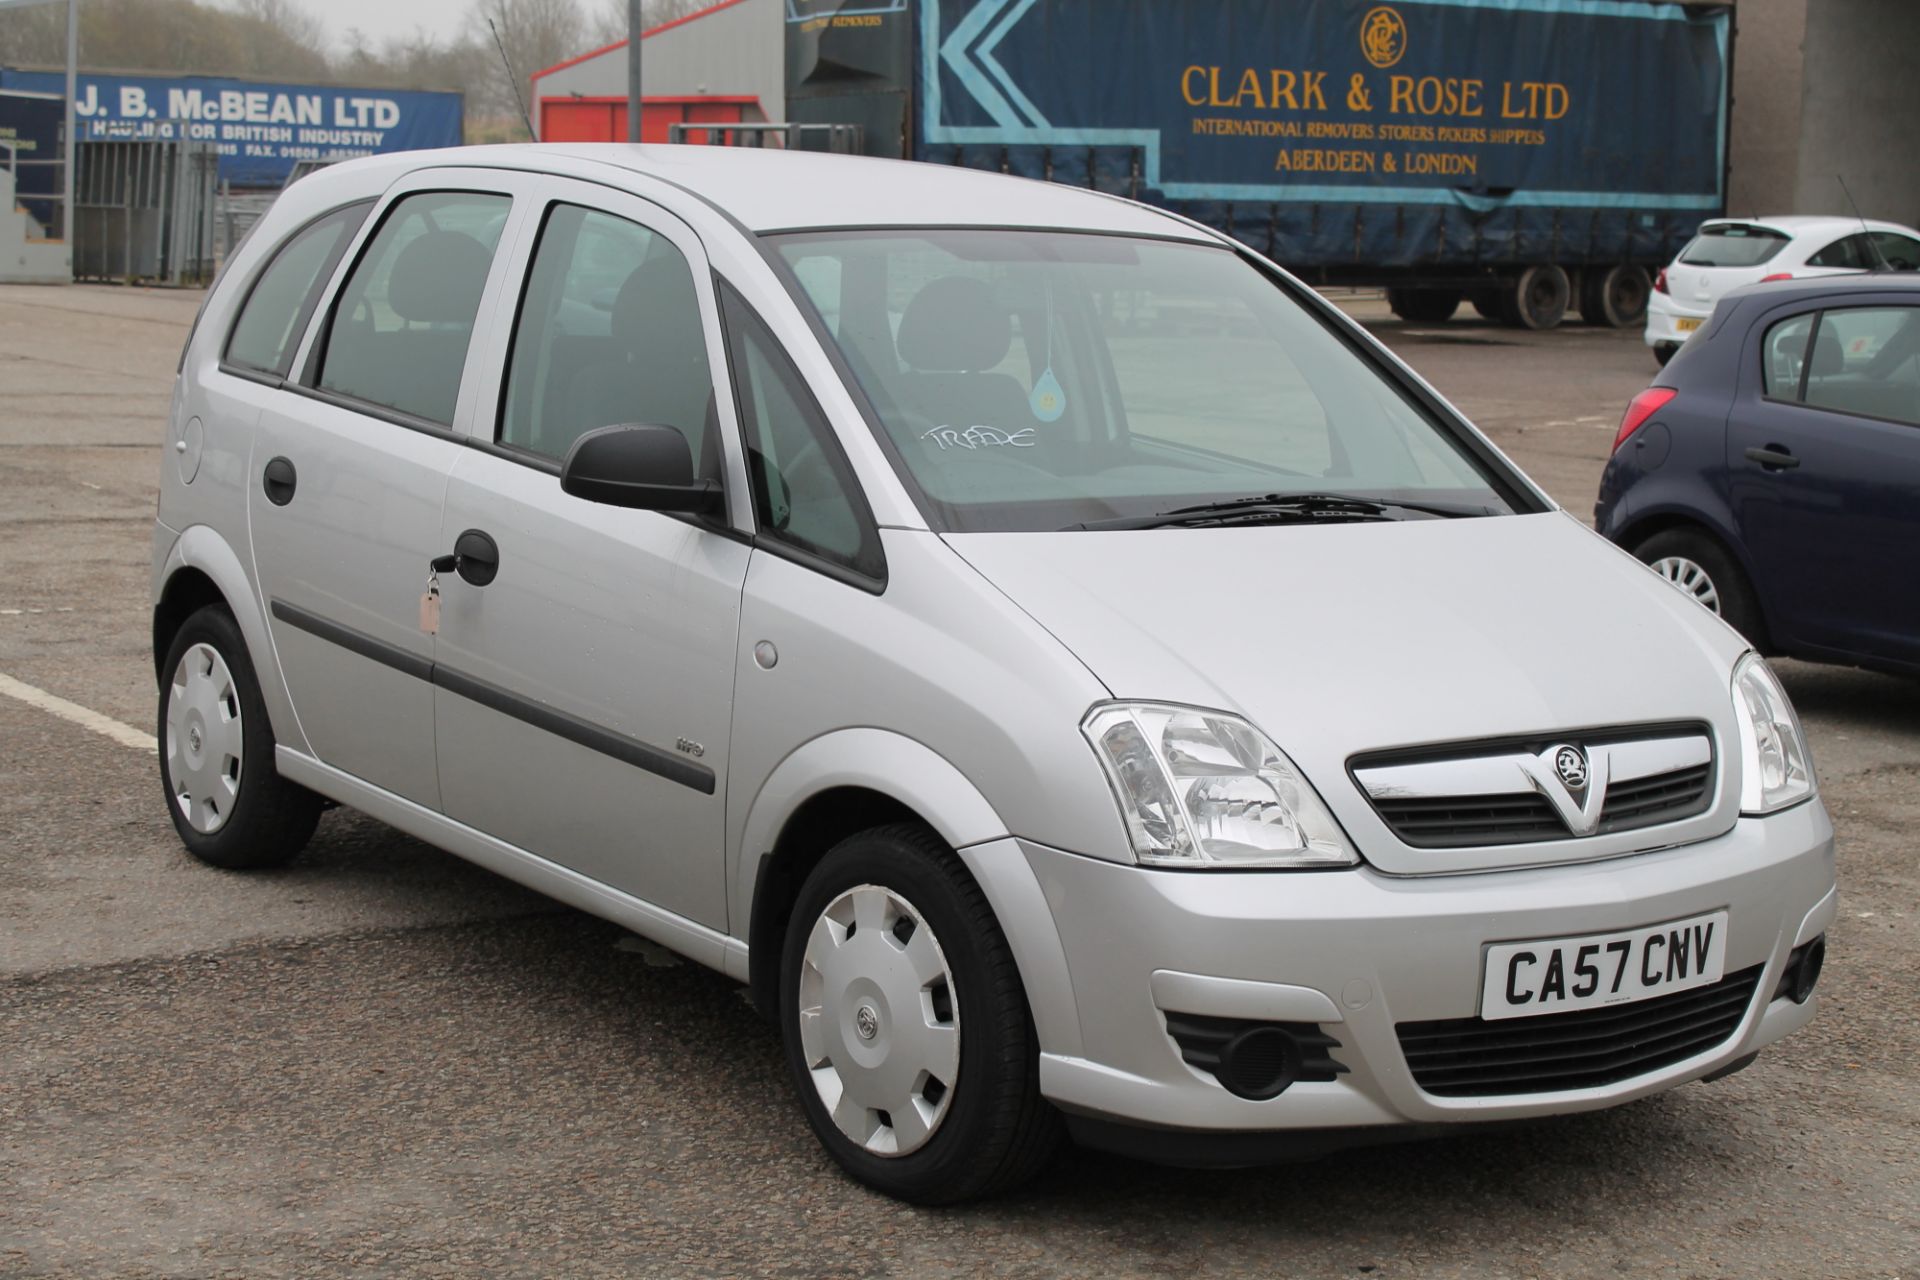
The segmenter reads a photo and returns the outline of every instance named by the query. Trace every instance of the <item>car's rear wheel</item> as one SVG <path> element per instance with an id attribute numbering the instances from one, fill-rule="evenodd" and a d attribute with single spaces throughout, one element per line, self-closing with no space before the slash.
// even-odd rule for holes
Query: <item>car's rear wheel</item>
<path id="1" fill-rule="evenodd" d="M 176 633 L 162 665 L 158 720 L 160 768 L 169 814 L 186 849 L 200 860 L 228 870 L 280 866 L 295 857 L 310 839 L 324 804 L 320 797 L 279 777 L 275 767 L 275 742 L 253 667 L 237 623 L 223 605 L 208 605 L 193 613 Z"/>
<path id="2" fill-rule="evenodd" d="M 854 835 L 831 850 L 804 882 L 789 922 L 782 964 L 781 1023 L 792 1075 L 814 1131 L 838 1162 L 857 1179 L 890 1195 L 920 1204 L 952 1203 L 1001 1192 L 1027 1180 L 1045 1164 L 1058 1142 L 1060 1120 L 1039 1094 L 1036 1037 L 1012 953 L 983 895 L 951 850 L 923 826 L 893 825 Z"/>
<path id="3" fill-rule="evenodd" d="M 1679 349 L 1679 344 L 1660 343 L 1652 346 L 1652 351 L 1658 365 L 1663 368 L 1668 364 Z"/>
<path id="4" fill-rule="evenodd" d="M 1719 616 L 1757 646 L 1763 644 L 1763 629 L 1753 589 L 1733 556 L 1717 540 L 1703 532 L 1687 528 L 1671 528 L 1652 535 L 1635 546 L 1635 555 L 1666 582 Z"/>

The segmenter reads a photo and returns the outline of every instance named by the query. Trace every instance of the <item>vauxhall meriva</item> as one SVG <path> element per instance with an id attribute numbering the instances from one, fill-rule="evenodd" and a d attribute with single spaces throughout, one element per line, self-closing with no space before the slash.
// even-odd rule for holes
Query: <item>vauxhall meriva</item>
<path id="1" fill-rule="evenodd" d="M 1801 729 L 1777 679 L 1736 633 L 1557 508 L 1424 383 L 1313 293 L 1234 241 L 1118 198 L 949 168 L 802 154 L 615 147 L 469 149 L 351 161 L 295 183 L 228 264 L 189 340 L 172 406 L 154 551 L 154 625 L 165 798 L 187 849 L 216 867 L 267 867 L 295 857 L 330 799 L 732 974 L 781 1030 L 799 1099 L 820 1140 L 855 1177 L 911 1201 L 946 1202 L 1009 1187 L 1041 1166 L 1059 1137 L 1180 1162 L 1248 1162 L 1303 1148 L 1306 1132 L 1501 1120 L 1603 1108 L 1734 1069 L 1808 1020 L 1835 898 L 1834 848 Z"/>

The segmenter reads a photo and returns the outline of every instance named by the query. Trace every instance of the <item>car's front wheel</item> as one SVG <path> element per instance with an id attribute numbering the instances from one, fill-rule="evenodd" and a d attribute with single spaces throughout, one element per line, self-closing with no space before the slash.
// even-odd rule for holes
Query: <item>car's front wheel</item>
<path id="1" fill-rule="evenodd" d="M 1060 1120 L 1039 1094 L 1036 1041 L 1023 989 L 1010 949 L 982 892 L 950 849 L 923 826 L 895 825 L 853 835 L 831 850 L 804 882 L 789 923 L 782 963 L 781 1022 L 789 1063 L 805 1110 L 818 1137 L 848 1173 L 882 1192 L 919 1204 L 953 1203 L 1005 1191 L 1043 1168 L 1059 1140 Z"/>
<path id="2" fill-rule="evenodd" d="M 177 632 L 162 663 L 158 723 L 161 774 L 169 811 L 183 844 L 198 859 L 227 870 L 280 866 L 300 853 L 315 829 L 323 804 L 320 797 L 281 778 L 275 768 L 275 742 L 255 673 L 238 625 L 226 607 L 211 604 L 193 613 Z"/>
<path id="3" fill-rule="evenodd" d="M 1689 528 L 1671 528 L 1658 532 L 1637 544 L 1634 555 L 1668 583 L 1719 616 L 1757 646 L 1763 646 L 1761 618 L 1751 585 L 1732 555 L 1718 541 L 1705 533 Z"/>

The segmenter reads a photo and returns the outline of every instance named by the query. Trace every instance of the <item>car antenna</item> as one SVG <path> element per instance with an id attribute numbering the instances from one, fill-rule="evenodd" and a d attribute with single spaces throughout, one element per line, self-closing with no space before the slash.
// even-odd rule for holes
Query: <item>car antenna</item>
<path id="1" fill-rule="evenodd" d="M 533 126 L 520 90 L 518 79 L 493 19 L 490 18 L 486 21 L 509 78 L 516 104 L 531 141 L 539 141 Z"/>
<path id="2" fill-rule="evenodd" d="M 1881 251 L 1869 225 L 1851 194 L 1842 175 L 1836 173 L 1836 178 L 1856 217 L 1862 224 L 1863 236 L 1872 252 L 1877 264 L 1876 270 L 1889 271 L 1893 270 Z"/>

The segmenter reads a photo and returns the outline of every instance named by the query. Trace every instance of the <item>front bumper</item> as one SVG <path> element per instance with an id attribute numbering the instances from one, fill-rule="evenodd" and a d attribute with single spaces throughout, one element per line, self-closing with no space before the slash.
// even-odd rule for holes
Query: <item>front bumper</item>
<path id="1" fill-rule="evenodd" d="M 1818 800 L 1766 818 L 1743 818 L 1724 836 L 1674 849 L 1588 864 L 1469 875 L 1392 878 L 1368 869 L 1301 873 L 1175 872 L 1118 865 L 1010 838 L 961 851 L 999 913 L 1027 985 L 1041 1044 L 1042 1093 L 1071 1114 L 1127 1124 L 1219 1134 L 1502 1121 L 1609 1107 L 1729 1068 L 1812 1019 L 1820 997 L 1803 1004 L 1771 999 L 1793 947 L 1824 933 L 1836 910 L 1832 826 Z M 1754 997 L 1730 1038 L 1694 1057 L 1603 1087 L 1482 1097 L 1439 1097 L 1418 1087 L 1400 1050 L 1397 1023 L 1473 1017 L 1478 1011 L 1484 946 L 1490 942 L 1585 935 L 1673 920 L 1725 908 L 1730 914 L 1726 972 L 1764 965 Z M 1166 1028 L 1166 1012 L 1314 1024 L 1339 1042 L 1331 1054 L 1347 1071 L 1331 1081 L 1299 1081 L 1269 1100 L 1243 1098 L 1185 1062 Z"/>

